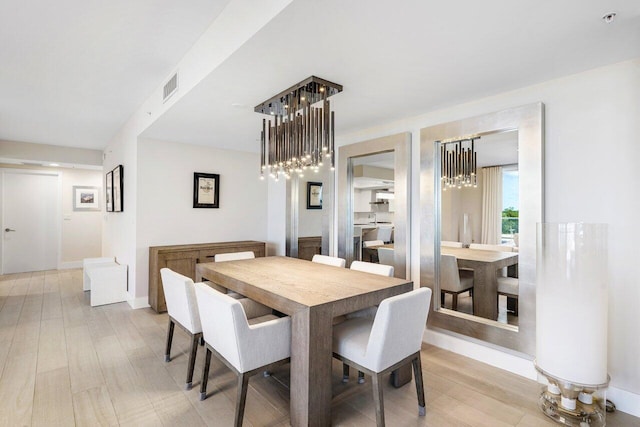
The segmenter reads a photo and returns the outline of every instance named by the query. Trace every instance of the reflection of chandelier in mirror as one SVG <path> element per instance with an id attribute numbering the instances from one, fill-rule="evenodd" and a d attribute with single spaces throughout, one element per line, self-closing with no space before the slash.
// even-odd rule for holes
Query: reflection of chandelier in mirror
<path id="1" fill-rule="evenodd" d="M 263 119 L 261 135 L 261 180 L 266 171 L 277 180 L 282 175 L 289 179 L 294 172 L 302 176 L 305 171 L 310 170 L 317 172 L 323 165 L 323 161 L 330 161 L 331 169 L 334 170 L 334 129 L 335 119 L 334 112 L 330 111 L 329 97 L 342 91 L 342 86 L 311 75 L 306 79 L 255 107 L 254 112 L 275 116 L 272 119 Z"/>
<path id="2" fill-rule="evenodd" d="M 480 138 L 480 136 L 471 138 L 441 143 L 441 178 L 443 191 L 448 188 L 477 187 L 477 177 L 476 173 L 477 159 L 474 143 L 475 140 Z"/>

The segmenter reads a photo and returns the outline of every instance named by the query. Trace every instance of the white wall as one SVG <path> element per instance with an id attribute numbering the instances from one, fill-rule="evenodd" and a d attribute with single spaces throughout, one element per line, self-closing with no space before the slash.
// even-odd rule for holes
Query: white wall
<path id="1" fill-rule="evenodd" d="M 463 214 L 467 213 L 471 224 L 472 234 L 472 243 L 481 243 L 482 209 L 482 174 L 478 174 L 477 178 L 478 182 L 477 188 L 469 187 L 464 187 L 460 189 L 449 189 L 442 192 L 441 227 L 441 240 L 457 241 L 461 241 L 462 237 Z"/>
<path id="2" fill-rule="evenodd" d="M 102 252 L 102 217 L 105 207 L 103 184 L 103 175 L 102 171 L 75 169 L 62 169 L 62 228 L 61 257 L 62 267 L 80 267 L 83 258 L 100 257 Z M 100 188 L 100 211 L 73 211 L 73 186 L 88 186 Z"/>
<path id="3" fill-rule="evenodd" d="M 141 139 L 138 144 L 137 227 L 137 256 L 136 299 L 148 296 L 148 251 L 150 246 L 247 240 L 265 241 L 267 237 L 267 183 L 258 179 L 259 154 L 216 149 L 202 146 L 145 139 Z M 214 173 L 220 175 L 219 208 L 193 208 L 193 188 L 194 172 Z"/>
<path id="4" fill-rule="evenodd" d="M 627 395 L 624 407 L 618 404 L 619 409 L 640 415 L 640 338 L 637 327 L 640 323 L 640 289 L 637 278 L 635 249 L 640 239 L 636 216 L 640 209 L 640 193 L 637 189 L 637 160 L 640 156 L 640 145 L 637 141 L 640 128 L 640 59 L 635 59 L 490 97 L 372 128 L 337 137 L 337 144 L 342 145 L 405 131 L 412 131 L 413 147 L 412 193 L 414 197 L 411 215 L 413 233 L 411 267 L 413 281 L 419 281 L 419 247 L 415 240 L 419 238 L 420 215 L 419 190 L 419 130 L 424 127 L 540 101 L 545 104 L 545 217 L 547 222 L 577 221 L 609 223 L 609 369 L 612 379 L 610 396 Z M 470 339 L 451 337 L 465 347 Z M 477 346 L 476 356 L 481 359 L 484 352 Z"/>

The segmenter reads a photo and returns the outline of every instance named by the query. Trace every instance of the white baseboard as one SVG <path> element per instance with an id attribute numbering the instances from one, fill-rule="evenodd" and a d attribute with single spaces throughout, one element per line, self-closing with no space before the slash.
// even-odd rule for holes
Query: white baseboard
<path id="1" fill-rule="evenodd" d="M 69 269 L 74 269 L 83 268 L 83 262 L 84 261 L 80 260 L 78 261 L 66 262 L 62 262 L 58 265 L 58 269 L 60 270 Z"/>
<path id="2" fill-rule="evenodd" d="M 126 301 L 130 306 L 133 309 L 138 309 L 150 307 L 147 296 L 144 297 L 135 298 L 131 298 Z"/>
<path id="3" fill-rule="evenodd" d="M 541 382 L 537 372 L 534 367 L 532 360 L 513 354 L 490 347 L 430 329 L 426 329 L 423 338 L 423 342 L 450 351 L 527 378 Z M 635 416 L 640 418 L 640 395 L 610 386 L 606 392 L 607 399 L 611 400 L 619 411 Z"/>

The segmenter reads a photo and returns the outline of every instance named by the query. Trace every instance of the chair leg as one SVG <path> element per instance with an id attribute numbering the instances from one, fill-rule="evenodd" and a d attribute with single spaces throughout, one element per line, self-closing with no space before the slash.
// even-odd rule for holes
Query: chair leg
<path id="1" fill-rule="evenodd" d="M 453 295 L 452 293 L 452 310 L 457 311 L 458 294 L 454 293 Z"/>
<path id="2" fill-rule="evenodd" d="M 204 346 L 205 343 L 203 335 L 200 335 L 200 346 Z"/>
<path id="3" fill-rule="evenodd" d="M 419 409 L 419 415 L 423 417 L 426 413 L 425 395 L 424 390 L 423 379 L 421 367 L 421 358 L 419 352 L 417 356 L 412 362 L 413 368 L 416 386 L 416 390 Z"/>
<path id="4" fill-rule="evenodd" d="M 200 399 L 201 401 L 206 399 L 206 392 L 210 365 L 212 353 L 210 349 L 206 348 L 205 363 L 203 368 L 203 372 L 200 390 Z"/>
<path id="5" fill-rule="evenodd" d="M 185 388 L 186 390 L 190 390 L 192 387 L 192 382 L 193 376 L 196 357 L 197 353 L 198 345 L 201 335 L 200 334 L 196 334 L 192 336 L 192 342 L 188 366 L 187 376 Z"/>
<path id="6" fill-rule="evenodd" d="M 170 357 L 170 352 L 172 344 L 172 340 L 174 331 L 175 324 L 172 319 L 169 319 L 168 329 L 167 334 L 166 342 L 165 357 L 165 362 L 169 362 L 171 360 Z"/>
<path id="7" fill-rule="evenodd" d="M 349 379 L 349 366 L 345 363 L 343 363 L 343 376 L 342 381 L 343 383 L 347 383 Z"/>
<path id="8" fill-rule="evenodd" d="M 444 307 L 445 303 L 445 293 L 443 292 L 441 292 L 441 307 Z"/>
<path id="9" fill-rule="evenodd" d="M 241 372 L 238 377 L 238 385 L 236 405 L 235 424 L 236 427 L 242 427 L 242 425 L 245 407 L 249 376 Z"/>
<path id="10" fill-rule="evenodd" d="M 360 371 L 358 371 L 358 384 L 362 384 L 365 383 L 364 372 Z"/>
<path id="11" fill-rule="evenodd" d="M 381 384 L 382 376 L 378 373 L 372 374 L 373 395 L 375 404 L 376 412 L 376 422 L 378 427 L 384 427 L 385 425 L 384 409 L 383 400 L 383 390 Z"/>

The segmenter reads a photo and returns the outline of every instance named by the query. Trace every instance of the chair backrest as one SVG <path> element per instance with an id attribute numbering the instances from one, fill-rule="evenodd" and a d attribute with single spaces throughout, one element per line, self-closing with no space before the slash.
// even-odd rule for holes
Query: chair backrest
<path id="1" fill-rule="evenodd" d="M 380 265 L 395 266 L 395 262 L 394 255 L 395 254 L 394 249 L 390 248 L 385 248 L 381 247 L 377 249 L 378 253 L 378 257 Z"/>
<path id="2" fill-rule="evenodd" d="M 384 244 L 384 241 L 380 240 L 369 240 L 363 242 L 363 247 L 366 248 L 373 246 L 380 246 Z"/>
<path id="3" fill-rule="evenodd" d="M 458 292 L 463 290 L 460 279 L 458 268 L 457 259 L 455 256 L 441 254 L 440 273 L 440 289 L 452 292 Z"/>
<path id="4" fill-rule="evenodd" d="M 367 346 L 365 357 L 369 368 L 377 372 L 381 371 L 414 353 L 420 351 L 423 334 L 426 324 L 432 292 L 430 288 L 423 287 L 413 291 L 385 299 L 379 306 L 372 327 Z"/>
<path id="5" fill-rule="evenodd" d="M 198 307 L 201 313 L 202 330 L 204 340 L 238 370 L 242 373 L 242 355 L 240 350 L 239 335 L 244 332 L 245 336 L 248 328 L 248 324 L 242 304 L 237 300 L 213 289 L 205 284 L 199 283 L 194 286 Z"/>
<path id="6" fill-rule="evenodd" d="M 214 261 L 217 262 L 233 261 L 238 260 L 251 259 L 255 258 L 254 252 L 250 251 L 246 251 L 244 252 L 238 252 L 226 253 L 216 254 L 214 257 Z"/>
<path id="7" fill-rule="evenodd" d="M 391 236 L 393 228 L 394 227 L 388 226 L 380 226 L 382 227 L 378 227 L 378 231 L 377 235 L 376 240 L 381 240 L 384 242 L 390 242 L 391 240 Z"/>
<path id="8" fill-rule="evenodd" d="M 353 261 L 350 267 L 351 270 L 353 270 L 375 274 L 383 276 L 394 277 L 394 267 L 387 265 L 372 263 L 360 261 Z"/>
<path id="9" fill-rule="evenodd" d="M 325 255 L 315 254 L 312 259 L 312 262 L 343 268 L 346 266 L 346 260 L 342 258 L 336 257 L 327 256 Z"/>
<path id="10" fill-rule="evenodd" d="M 202 332 L 200 317 L 195 295 L 194 282 L 189 278 L 173 271 L 167 267 L 160 270 L 168 314 L 193 334 Z"/>
<path id="11" fill-rule="evenodd" d="M 448 247 L 458 248 L 462 248 L 463 246 L 461 242 L 447 241 L 441 241 L 441 246 Z"/>
<path id="12" fill-rule="evenodd" d="M 470 249 L 485 250 L 489 251 L 508 252 L 512 252 L 513 250 L 512 246 L 504 245 L 498 245 L 482 244 L 472 243 L 469 247 Z"/>

